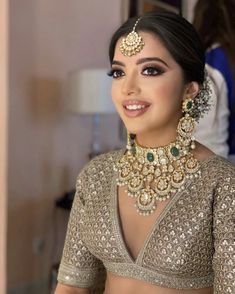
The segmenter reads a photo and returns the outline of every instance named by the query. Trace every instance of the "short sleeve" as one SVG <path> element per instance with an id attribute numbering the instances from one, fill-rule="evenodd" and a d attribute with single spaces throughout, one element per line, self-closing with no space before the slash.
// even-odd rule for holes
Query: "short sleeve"
<path id="1" fill-rule="evenodd" d="M 229 169 L 226 174 L 225 172 L 223 180 L 222 178 L 220 184 L 217 188 L 214 204 L 214 220 L 213 224 L 214 246 L 213 268 L 215 277 L 214 278 L 214 294 L 218 294 L 235 293 L 235 174 L 234 170 Z"/>
<path id="2" fill-rule="evenodd" d="M 105 278 L 105 271 L 101 261 L 91 254 L 82 238 L 86 232 L 86 227 L 84 223 L 84 215 L 86 212 L 85 204 L 86 182 L 86 173 L 83 169 L 77 180 L 76 191 L 70 215 L 63 252 L 58 275 L 58 280 L 60 283 L 76 287 L 85 288 L 93 288 L 92 293 L 103 293 L 102 290 Z"/>

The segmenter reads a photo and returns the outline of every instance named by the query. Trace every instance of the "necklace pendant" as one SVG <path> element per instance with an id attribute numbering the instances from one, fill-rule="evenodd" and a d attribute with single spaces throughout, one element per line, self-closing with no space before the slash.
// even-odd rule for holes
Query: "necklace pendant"
<path id="1" fill-rule="evenodd" d="M 179 170 L 175 170 L 172 175 L 171 182 L 172 186 L 175 188 L 179 188 L 184 184 L 185 180 L 185 172 L 184 174 L 183 170 L 177 169 Z"/>
<path id="2" fill-rule="evenodd" d="M 155 198 L 154 196 L 155 192 L 149 187 L 147 187 L 139 192 L 139 196 L 138 194 L 136 204 L 137 212 L 141 215 L 148 215 L 154 212 L 156 208 L 155 202 Z"/>
<path id="3" fill-rule="evenodd" d="M 141 175 L 137 173 L 133 175 L 129 182 L 128 189 L 131 192 L 137 192 L 143 188 L 143 179 Z"/>

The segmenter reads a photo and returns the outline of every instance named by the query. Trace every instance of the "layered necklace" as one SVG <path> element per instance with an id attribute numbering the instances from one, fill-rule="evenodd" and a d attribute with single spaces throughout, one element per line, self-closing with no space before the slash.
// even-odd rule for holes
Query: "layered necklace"
<path id="1" fill-rule="evenodd" d="M 186 179 L 200 176 L 200 164 L 191 151 L 195 148 L 194 138 L 190 137 L 194 128 L 194 123 L 189 115 L 186 114 L 186 116 L 182 117 L 178 125 L 176 141 L 169 144 L 163 147 L 149 148 L 140 146 L 134 136 L 128 135 L 127 151 L 118 161 L 115 165 L 114 169 L 118 172 L 117 183 L 118 186 L 127 186 L 126 191 L 128 196 L 133 197 L 136 199 L 135 205 L 138 213 L 142 215 L 149 215 L 155 211 L 157 201 L 163 201 L 168 199 L 185 188 Z"/>

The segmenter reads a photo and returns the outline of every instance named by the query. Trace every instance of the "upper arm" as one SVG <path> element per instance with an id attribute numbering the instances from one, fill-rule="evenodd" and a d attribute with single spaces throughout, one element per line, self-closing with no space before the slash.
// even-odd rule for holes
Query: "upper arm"
<path id="1" fill-rule="evenodd" d="M 60 283 L 58 283 L 55 290 L 54 294 L 89 294 L 89 289 L 81 288 L 76 288 L 72 286 L 64 285 Z"/>
<path id="2" fill-rule="evenodd" d="M 86 208 L 86 197 L 87 189 L 86 185 L 87 179 L 84 170 L 79 176 L 77 181 L 76 192 L 69 220 L 66 236 L 63 252 L 58 275 L 58 282 L 64 285 L 80 288 L 84 288 L 91 289 L 101 287 L 103 286 L 105 272 L 102 262 L 93 255 L 89 250 L 85 241 L 84 241 L 87 229 L 85 222 L 86 214 L 89 213 Z"/>

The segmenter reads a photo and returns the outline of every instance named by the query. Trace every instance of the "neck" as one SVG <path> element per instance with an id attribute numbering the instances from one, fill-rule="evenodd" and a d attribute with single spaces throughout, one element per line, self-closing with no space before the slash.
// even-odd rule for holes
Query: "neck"
<path id="1" fill-rule="evenodd" d="M 151 132 L 141 134 L 137 134 L 136 137 L 136 139 L 139 145 L 145 147 L 155 148 L 158 147 L 165 146 L 176 140 L 177 133 L 176 132 L 176 128 L 174 129 L 167 130 L 161 131 L 157 131 L 155 130 Z"/>

